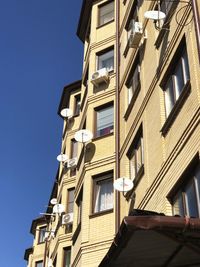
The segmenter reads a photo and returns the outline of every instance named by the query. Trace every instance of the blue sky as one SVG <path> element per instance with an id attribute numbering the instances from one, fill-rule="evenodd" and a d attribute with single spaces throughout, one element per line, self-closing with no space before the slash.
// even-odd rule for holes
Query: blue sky
<path id="1" fill-rule="evenodd" d="M 1 214 L 0 226 L 1 230 L 0 247 L 1 252 L 0 267 L 22 267 L 27 265 L 23 258 L 24 250 L 32 245 L 32 237 L 29 233 L 31 223 L 34 218 L 38 217 L 40 212 L 45 211 L 58 167 L 56 157 L 61 151 L 62 119 L 56 114 L 62 91 L 64 86 L 76 80 L 80 79 L 82 70 L 82 59 L 83 49 L 82 44 L 76 35 L 76 33 L 82 0 L 76 0 L 1 0 L 0 17 L 0 118 L 1 125 L 0 130 L 0 191 Z"/>

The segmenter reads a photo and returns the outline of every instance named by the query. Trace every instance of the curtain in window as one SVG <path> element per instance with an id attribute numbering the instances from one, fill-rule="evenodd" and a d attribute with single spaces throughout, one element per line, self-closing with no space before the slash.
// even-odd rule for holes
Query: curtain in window
<path id="1" fill-rule="evenodd" d="M 97 136 L 101 136 L 107 134 L 109 134 L 113 128 L 113 116 L 114 118 L 113 110 L 113 106 L 111 106 L 106 108 L 105 108 L 101 110 L 97 111 Z"/>
<path id="2" fill-rule="evenodd" d="M 105 180 L 97 182 L 96 187 L 96 197 L 95 201 L 94 212 L 98 212 L 106 210 L 113 208 L 113 188 L 112 179 L 108 179 L 110 180 Z"/>

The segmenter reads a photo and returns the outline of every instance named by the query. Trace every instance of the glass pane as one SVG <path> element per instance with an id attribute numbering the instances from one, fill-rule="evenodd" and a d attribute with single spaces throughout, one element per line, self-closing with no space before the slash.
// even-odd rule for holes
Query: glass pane
<path id="1" fill-rule="evenodd" d="M 36 262 L 36 267 L 43 267 L 43 261 L 39 261 L 41 262 Z"/>
<path id="2" fill-rule="evenodd" d="M 110 3 L 101 7 L 100 6 L 99 13 L 99 17 L 100 15 L 99 21 L 99 25 L 102 25 L 114 19 L 114 2 L 110 2 Z"/>
<path id="3" fill-rule="evenodd" d="M 136 166 L 135 168 L 136 164 L 136 160 L 135 153 L 134 153 L 130 160 L 130 171 L 131 177 L 129 178 L 134 179 L 136 175 Z"/>
<path id="4" fill-rule="evenodd" d="M 78 148 L 78 142 L 77 141 L 73 139 L 72 141 L 71 139 L 71 158 L 75 158 L 77 156 Z"/>
<path id="5" fill-rule="evenodd" d="M 107 179 L 109 180 L 105 180 L 99 181 L 97 182 L 96 191 L 97 189 L 96 196 L 95 207 L 94 211 L 97 212 L 103 211 L 106 210 L 113 208 L 113 186 L 112 179 Z"/>
<path id="6" fill-rule="evenodd" d="M 184 86 L 184 82 L 183 71 L 181 61 L 179 61 L 178 65 L 175 70 L 174 74 L 175 80 L 176 98 L 176 100 L 177 100 L 182 91 Z"/>
<path id="7" fill-rule="evenodd" d="M 187 211 L 187 215 L 191 217 L 198 217 L 197 202 L 197 201 L 194 189 L 194 185 L 193 180 L 192 183 L 191 181 L 187 187 L 186 186 L 185 192 L 185 196 Z"/>
<path id="8" fill-rule="evenodd" d="M 142 151 L 141 140 L 139 140 L 139 141 L 136 148 L 136 158 L 137 164 L 136 169 L 137 167 L 137 174 L 142 165 Z"/>
<path id="9" fill-rule="evenodd" d="M 174 200 L 173 205 L 173 213 L 174 217 L 176 215 L 184 216 L 185 215 L 184 212 L 183 203 L 182 196 L 182 192 L 181 192 L 179 193 L 178 193 Z"/>
<path id="10" fill-rule="evenodd" d="M 74 202 L 74 189 L 70 189 L 72 190 L 68 190 L 68 199 L 67 212 L 73 212 Z"/>
<path id="11" fill-rule="evenodd" d="M 113 129 L 113 121 L 114 117 L 113 110 L 113 106 L 112 106 L 105 108 L 101 110 L 97 111 L 97 136 L 100 136 L 111 133 Z"/>
<path id="12" fill-rule="evenodd" d="M 190 80 L 189 67 L 187 53 L 186 48 L 183 53 L 182 59 L 183 61 L 183 65 L 184 77 L 185 79 L 184 81 L 186 84 L 187 80 Z"/>
<path id="13" fill-rule="evenodd" d="M 114 51 L 113 49 L 99 56 L 98 57 L 98 69 L 106 68 L 109 72 L 110 71 L 114 69 Z"/>
<path id="14" fill-rule="evenodd" d="M 70 267 L 71 257 L 71 249 L 64 249 L 64 267 Z"/>
<path id="15" fill-rule="evenodd" d="M 198 200 L 200 200 L 200 165 L 199 165 L 196 170 L 195 172 L 195 176 L 197 183 L 197 188 Z"/>
<path id="16" fill-rule="evenodd" d="M 167 83 L 165 87 L 165 99 L 166 113 L 167 118 L 172 109 L 175 103 L 174 95 L 173 86 L 172 78 L 170 78 Z"/>
<path id="17" fill-rule="evenodd" d="M 47 229 L 46 226 L 45 227 L 41 227 L 39 231 L 39 243 L 41 243 L 45 241 L 45 234 Z"/>

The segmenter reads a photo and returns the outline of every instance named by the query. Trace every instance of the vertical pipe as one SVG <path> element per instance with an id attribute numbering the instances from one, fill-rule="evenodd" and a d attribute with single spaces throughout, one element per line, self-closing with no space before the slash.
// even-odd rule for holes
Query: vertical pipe
<path id="1" fill-rule="evenodd" d="M 200 62 L 200 24 L 199 11 L 197 5 L 197 0 L 192 0 L 191 3 L 192 1 L 192 6 L 194 18 L 195 30 L 196 34 L 197 46 L 198 50 L 199 64 Z"/>
<path id="2" fill-rule="evenodd" d="M 116 0 L 116 50 L 116 88 L 115 107 L 115 153 L 116 157 L 115 172 L 115 179 L 118 179 L 120 176 L 120 171 L 119 154 L 120 138 L 119 123 L 120 125 L 119 118 L 119 86 L 120 80 L 119 82 L 120 66 L 120 48 L 119 41 L 120 35 L 119 37 L 120 11 L 120 0 Z M 119 192 L 115 190 L 115 233 L 117 233 L 120 225 L 120 203 Z"/>

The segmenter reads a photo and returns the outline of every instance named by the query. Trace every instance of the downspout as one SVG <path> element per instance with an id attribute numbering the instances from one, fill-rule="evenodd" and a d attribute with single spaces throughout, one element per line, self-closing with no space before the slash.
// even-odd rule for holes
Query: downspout
<path id="1" fill-rule="evenodd" d="M 194 17 L 194 22 L 196 35 L 197 45 L 198 52 L 199 64 L 200 62 L 200 24 L 199 11 L 197 5 L 197 0 L 191 0 L 192 4 L 193 13 Z"/>
<path id="2" fill-rule="evenodd" d="M 115 116 L 115 152 L 116 156 L 115 173 L 115 179 L 118 179 L 120 176 L 120 164 L 119 159 L 120 139 L 120 130 L 119 123 L 120 125 L 119 110 L 119 93 L 120 75 L 119 77 L 120 71 L 120 46 L 119 41 L 120 37 L 119 34 L 120 14 L 120 0 L 116 0 L 116 50 L 116 87 Z M 119 191 L 115 191 L 115 233 L 117 234 L 120 224 L 120 198 Z"/>

